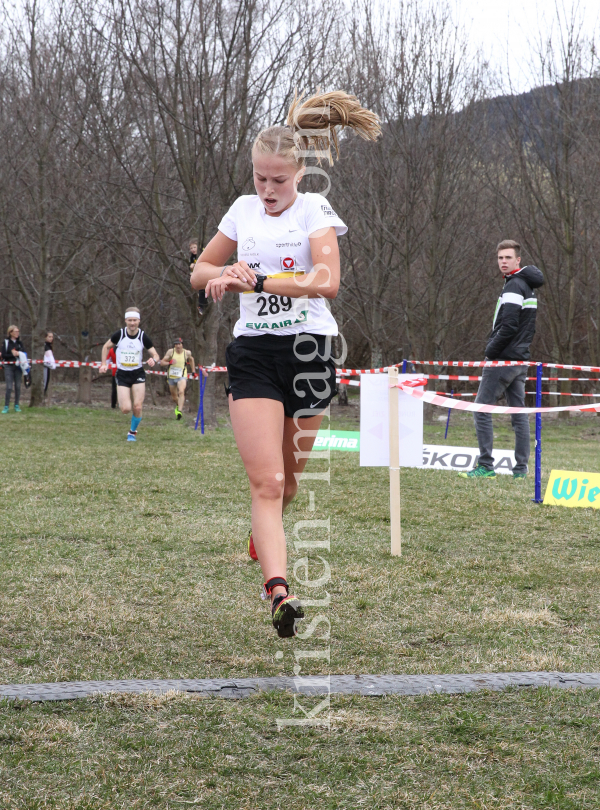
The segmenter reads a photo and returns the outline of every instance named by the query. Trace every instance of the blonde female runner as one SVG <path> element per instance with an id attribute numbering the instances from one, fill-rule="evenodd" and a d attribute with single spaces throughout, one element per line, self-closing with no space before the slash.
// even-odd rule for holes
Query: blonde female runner
<path id="1" fill-rule="evenodd" d="M 339 332 L 325 300 L 336 298 L 340 281 L 340 262 L 337 238 L 348 230 L 322 194 L 298 192 L 298 186 L 306 171 L 306 156 L 326 157 L 333 163 L 332 151 L 339 153 L 337 131 L 347 126 L 369 141 L 380 136 L 379 118 L 346 92 L 337 91 L 293 100 L 285 126 L 273 126 L 259 133 L 252 147 L 253 176 L 256 194 L 240 196 L 220 222 L 218 231 L 199 257 L 190 279 L 193 289 L 204 289 L 216 302 L 228 293 L 239 293 L 240 313 L 226 356 L 229 378 L 229 407 L 235 439 L 250 482 L 252 506 L 251 552 L 254 547 L 264 576 L 264 593 L 271 598 L 272 622 L 280 637 L 293 637 L 297 631 L 297 623 L 304 615 L 300 600 L 290 593 L 286 578 L 287 556 L 282 514 L 297 492 L 298 482 L 326 408 L 335 393 L 335 367 L 330 353 L 331 338 Z M 227 261 L 237 249 L 237 262 L 227 266 Z"/>

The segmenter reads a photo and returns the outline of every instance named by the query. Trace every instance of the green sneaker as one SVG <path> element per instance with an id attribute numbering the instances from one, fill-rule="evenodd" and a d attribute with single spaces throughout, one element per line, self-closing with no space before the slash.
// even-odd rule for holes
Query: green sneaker
<path id="1" fill-rule="evenodd" d="M 521 472 L 513 472 L 513 480 L 515 480 L 519 481 L 523 480 L 527 477 L 527 473 Z"/>
<path id="2" fill-rule="evenodd" d="M 2 414 L 5 414 L 9 412 L 9 406 L 7 405 L 5 405 L 2 410 Z"/>
<path id="3" fill-rule="evenodd" d="M 472 470 L 468 472 L 463 472 L 459 473 L 459 477 L 466 478 L 495 478 L 496 474 L 493 470 L 489 470 L 486 468 L 479 465 Z"/>
<path id="4" fill-rule="evenodd" d="M 18 413 L 22 412 L 21 411 L 20 405 L 17 405 L 17 403 L 14 407 L 14 411 Z"/>
<path id="5" fill-rule="evenodd" d="M 179 420 L 181 419 L 183 415 L 182 413 L 176 405 L 175 410 L 176 419 Z"/>

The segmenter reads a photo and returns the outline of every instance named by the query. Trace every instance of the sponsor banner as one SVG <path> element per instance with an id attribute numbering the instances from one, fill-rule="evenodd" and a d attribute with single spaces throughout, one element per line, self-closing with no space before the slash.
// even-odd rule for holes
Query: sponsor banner
<path id="1" fill-rule="evenodd" d="M 351 431 L 324 430 L 320 430 L 314 442 L 313 448 L 320 450 L 328 449 L 358 452 L 360 449 L 360 433 Z"/>
<path id="2" fill-rule="evenodd" d="M 552 470 L 547 486 L 543 502 L 547 505 L 556 505 L 570 507 L 583 507 L 600 509 L 600 473 L 593 473 L 557 470 Z"/>
<path id="3" fill-rule="evenodd" d="M 477 464 L 479 457 L 479 449 L 475 448 L 429 445 L 423 445 L 423 468 L 459 472 L 472 470 Z M 516 462 L 514 452 L 510 450 L 502 450 L 494 448 L 493 454 L 494 462 L 494 469 L 497 474 L 504 474 L 511 475 Z"/>

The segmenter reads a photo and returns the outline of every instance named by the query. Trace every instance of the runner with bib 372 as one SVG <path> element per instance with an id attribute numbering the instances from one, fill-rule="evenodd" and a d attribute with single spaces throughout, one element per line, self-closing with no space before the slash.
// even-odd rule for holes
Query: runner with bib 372
<path id="1" fill-rule="evenodd" d="M 151 354 L 148 366 L 152 367 L 161 360 L 151 340 L 140 328 L 140 311 L 135 307 L 129 307 L 125 314 L 125 327 L 115 332 L 102 348 L 100 373 L 105 373 L 107 369 L 107 358 L 109 350 L 115 347 L 117 371 L 116 377 L 118 401 L 121 412 L 126 414 L 132 413 L 130 429 L 127 435 L 127 441 L 136 442 L 138 426 L 142 418 L 142 408 L 145 396 L 145 372 L 142 365 L 144 348 Z"/>
<path id="2" fill-rule="evenodd" d="M 380 120 L 353 97 L 338 91 L 293 99 L 285 126 L 270 127 L 258 135 L 252 148 L 253 174 L 256 195 L 240 196 L 222 219 L 218 231 L 199 258 L 191 278 L 193 289 L 203 289 L 217 302 L 227 293 L 239 293 L 240 313 L 226 356 L 229 378 L 229 408 L 236 442 L 250 481 L 252 504 L 252 529 L 248 542 L 249 555 L 259 560 L 264 578 L 264 595 L 271 598 L 272 622 L 280 637 L 293 637 L 304 614 L 300 600 L 290 594 L 286 578 L 287 558 L 282 513 L 295 496 L 299 480 L 326 408 L 336 391 L 335 366 L 331 356 L 331 340 L 339 331 L 325 300 L 337 296 L 340 278 L 340 264 L 337 238 L 348 230 L 322 194 L 297 192 L 298 185 L 306 171 L 305 158 L 326 156 L 333 163 L 331 147 L 338 151 L 337 128 L 349 127 L 369 141 L 380 136 Z M 225 264 L 236 250 L 238 260 L 230 266 Z"/>

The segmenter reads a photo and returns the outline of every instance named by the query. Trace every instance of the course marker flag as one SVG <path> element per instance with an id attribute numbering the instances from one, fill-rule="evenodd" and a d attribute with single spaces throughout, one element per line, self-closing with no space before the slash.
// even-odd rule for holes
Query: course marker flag
<path id="1" fill-rule="evenodd" d="M 521 407 L 509 407 L 460 401 L 445 397 L 431 391 L 418 390 L 415 386 L 422 386 L 426 384 L 426 380 L 412 380 L 402 381 L 396 384 L 404 393 L 428 403 L 442 407 L 474 412 L 505 414 L 525 413 L 529 414 L 555 412 L 600 412 L 600 403 L 595 404 L 572 406 L 540 407 L 533 408 Z"/>
<path id="2" fill-rule="evenodd" d="M 592 473 L 556 470 L 552 470 L 547 486 L 543 503 L 549 505 L 554 505 L 570 507 L 583 507 L 600 509 L 600 473 Z"/>

